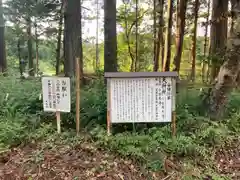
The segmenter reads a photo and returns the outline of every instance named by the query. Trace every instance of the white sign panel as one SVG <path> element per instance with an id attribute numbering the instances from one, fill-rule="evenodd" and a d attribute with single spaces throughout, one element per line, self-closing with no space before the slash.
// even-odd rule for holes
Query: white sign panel
<path id="1" fill-rule="evenodd" d="M 66 77 L 43 77 L 42 80 L 43 99 L 43 103 L 44 111 L 53 112 L 59 111 L 62 112 L 70 112 L 71 106 L 70 87 L 70 79 Z"/>
<path id="2" fill-rule="evenodd" d="M 171 122 L 172 116 L 172 109 L 174 106 L 175 101 L 173 98 L 173 88 L 175 81 L 173 78 L 163 77 L 156 78 L 113 78 L 109 79 L 110 85 L 110 113 L 111 111 L 110 118 L 112 123 L 123 123 L 158 122 Z"/>

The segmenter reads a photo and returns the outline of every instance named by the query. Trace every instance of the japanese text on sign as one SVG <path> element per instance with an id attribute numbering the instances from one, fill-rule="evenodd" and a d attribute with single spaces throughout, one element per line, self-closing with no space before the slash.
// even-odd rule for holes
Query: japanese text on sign
<path id="1" fill-rule="evenodd" d="M 63 112 L 70 112 L 70 102 L 71 97 L 70 96 L 70 79 L 65 77 L 43 77 L 42 80 L 43 99 L 43 103 L 44 111 L 54 112 L 58 111 Z"/>
<path id="2" fill-rule="evenodd" d="M 175 79 L 168 77 L 159 77 L 155 78 L 116 78 L 110 79 L 110 96 L 109 98 L 111 106 L 110 109 L 111 123 L 123 123 L 132 122 L 136 123 L 145 122 L 171 122 L 172 116 L 172 112 L 175 101 L 173 96 L 175 96 L 173 90 Z"/>

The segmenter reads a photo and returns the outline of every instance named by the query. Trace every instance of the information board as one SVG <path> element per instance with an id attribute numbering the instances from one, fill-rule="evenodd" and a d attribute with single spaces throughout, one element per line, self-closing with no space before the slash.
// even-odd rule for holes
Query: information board
<path id="1" fill-rule="evenodd" d="M 53 112 L 70 112 L 71 108 L 71 104 L 70 87 L 70 78 L 64 77 L 42 77 L 42 83 L 43 99 L 43 103 L 44 111 Z"/>
<path id="2" fill-rule="evenodd" d="M 162 122 L 171 122 L 172 118 L 172 112 L 175 107 L 175 79 L 170 77 L 157 77 L 155 78 L 151 77 L 146 78 L 109 78 L 109 87 L 108 91 L 110 103 L 110 118 L 112 123 L 139 123 L 143 122 L 147 123 Z"/>

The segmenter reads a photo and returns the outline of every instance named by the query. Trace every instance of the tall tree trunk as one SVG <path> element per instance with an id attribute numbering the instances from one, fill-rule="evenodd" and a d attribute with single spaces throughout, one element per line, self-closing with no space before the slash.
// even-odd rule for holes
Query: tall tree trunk
<path id="1" fill-rule="evenodd" d="M 195 81 L 196 65 L 196 45 L 197 31 L 198 15 L 199 7 L 200 3 L 199 5 L 199 0 L 195 0 L 195 5 L 193 14 L 194 16 L 194 25 L 192 35 L 192 42 L 191 55 L 192 61 L 191 76 L 191 80 L 194 81 Z"/>
<path id="2" fill-rule="evenodd" d="M 5 29 L 5 25 L 3 15 L 3 11 L 2 0 L 0 0 L 0 73 L 4 73 L 5 74 L 7 70 L 6 54 L 5 43 L 5 35 L 4 37 L 5 31 L 4 33 Z"/>
<path id="3" fill-rule="evenodd" d="M 179 18 L 178 20 L 180 10 L 180 6 L 179 8 L 180 2 L 182 0 L 176 0 L 176 4 L 175 13 L 175 20 L 173 17 L 173 21 L 175 21 L 175 24 L 176 28 L 175 26 L 176 30 L 179 23 Z M 173 9 L 173 11 L 174 11 L 174 10 Z M 173 26 L 174 26 L 174 25 L 173 24 Z"/>
<path id="4" fill-rule="evenodd" d="M 37 28 L 38 28 L 36 19 L 34 24 L 35 28 L 35 38 L 36 52 L 36 67 L 35 71 L 38 76 L 39 70 L 39 48 L 38 35 Z"/>
<path id="5" fill-rule="evenodd" d="M 83 68 L 84 64 L 83 63 L 83 47 L 82 32 L 82 0 L 78 0 L 80 1 L 79 12 L 79 16 L 78 20 L 79 26 L 79 33 L 78 38 L 79 36 L 78 40 L 79 46 L 79 51 L 76 57 L 80 57 L 80 61 L 79 63 L 80 69 L 79 67 L 80 73 L 80 77 L 82 85 L 83 84 L 85 84 L 85 82 Z"/>
<path id="6" fill-rule="evenodd" d="M 221 64 L 223 64 L 225 57 L 224 59 L 225 54 L 227 38 L 227 32 L 228 20 L 227 16 L 228 10 L 228 1 L 218 0 L 213 0 L 212 5 L 212 18 L 211 23 L 212 21 L 211 30 L 210 40 L 211 46 L 211 50 L 210 54 L 211 58 L 211 80 L 213 81 L 216 77 L 220 68 Z"/>
<path id="7" fill-rule="evenodd" d="M 211 80 L 210 74 L 211 68 L 210 70 L 211 66 L 210 53 L 209 52 L 211 52 L 211 38 L 209 38 L 209 43 L 208 52 L 208 60 L 207 64 L 208 62 L 207 70 L 207 74 L 206 72 L 207 77 L 206 78 L 206 82 L 212 81 Z"/>
<path id="8" fill-rule="evenodd" d="M 212 1 L 208 0 L 207 8 L 207 12 L 205 26 L 204 44 L 204 50 L 203 54 L 204 58 L 202 64 L 202 82 L 205 82 L 206 78 L 205 79 L 206 72 L 206 68 L 207 64 L 208 64 L 210 63 L 206 63 L 210 60 L 206 60 L 210 58 L 207 58 L 207 54 L 208 38 L 208 27 L 209 23 L 210 7 L 210 2 Z"/>
<path id="9" fill-rule="evenodd" d="M 171 49 L 172 33 L 172 29 L 173 21 L 172 23 L 173 15 L 173 2 L 172 0 L 168 0 L 168 19 L 166 33 L 165 43 L 165 47 L 164 60 L 163 71 L 169 71 L 170 69 L 171 53 Z"/>
<path id="10" fill-rule="evenodd" d="M 138 2 L 139 4 L 138 0 L 136 0 L 136 17 L 135 15 L 136 24 L 135 29 L 136 27 L 135 32 L 136 30 L 135 35 L 135 72 L 139 71 L 138 70 L 139 61 L 138 58 L 139 60 L 138 55 Z"/>
<path id="11" fill-rule="evenodd" d="M 158 0 L 159 11 L 159 15 L 158 19 L 159 18 L 158 24 L 159 28 L 158 31 L 158 35 L 157 52 L 157 57 L 160 62 L 161 59 L 161 69 L 163 69 L 164 63 L 164 0 Z"/>
<path id="12" fill-rule="evenodd" d="M 238 0 L 231 0 L 233 7 L 232 12 L 233 10 L 233 17 L 234 25 L 232 29 L 229 33 L 228 41 L 227 45 L 226 60 L 222 66 L 221 67 L 213 87 L 210 91 L 210 96 L 208 100 L 208 101 L 210 105 L 210 112 L 211 118 L 220 120 L 220 119 L 223 114 L 228 98 L 229 93 L 230 93 L 235 85 L 237 78 L 237 77 L 240 72 L 240 43 L 239 45 L 240 39 L 240 1 Z"/>
<path id="13" fill-rule="evenodd" d="M 230 31 L 232 31 L 234 24 L 233 17 L 233 13 L 232 13 L 231 14 L 231 24 Z M 233 4 L 231 2 L 231 10 L 230 11 L 232 12 L 233 9 Z"/>
<path id="14" fill-rule="evenodd" d="M 79 61 L 80 69 L 80 75 L 82 78 L 83 74 L 83 65 L 82 52 L 82 48 L 81 44 L 82 44 L 81 23 L 81 4 L 80 0 L 72 0 L 70 1 L 65 1 L 64 25 L 65 29 L 64 30 L 64 58 L 65 56 L 64 63 L 64 68 L 65 76 L 72 77 L 75 75 L 75 64 L 76 58 L 80 58 L 80 63 Z"/>
<path id="15" fill-rule="evenodd" d="M 96 25 L 96 70 L 99 70 L 100 66 L 99 53 L 99 0 L 96 0 L 97 6 L 97 10 Z"/>
<path id="16" fill-rule="evenodd" d="M 27 21 L 27 34 L 28 38 L 27 42 L 28 50 L 28 62 L 29 72 L 29 76 L 34 76 L 34 66 L 33 57 L 32 42 L 32 22 L 30 17 L 28 17 L 26 21 Z"/>
<path id="17" fill-rule="evenodd" d="M 20 45 L 21 47 L 21 42 L 20 37 L 18 37 L 17 44 L 17 50 L 19 65 L 19 70 L 21 78 L 23 74 L 23 70 L 21 60 L 21 49 Z"/>
<path id="18" fill-rule="evenodd" d="M 174 59 L 174 64 L 175 66 L 174 71 L 175 71 L 179 72 L 180 70 L 181 59 L 183 46 L 184 35 L 185 27 L 185 17 L 187 6 L 187 0 L 180 0 L 179 4 L 177 5 L 180 6 L 176 9 L 178 9 L 177 15 L 177 19 L 178 25 L 177 23 L 176 38 L 176 53 Z"/>
<path id="19" fill-rule="evenodd" d="M 60 65 L 61 49 L 62 34 L 63 26 L 63 16 L 64 12 L 63 11 L 64 7 L 63 9 L 64 5 L 64 1 L 61 2 L 61 7 L 59 13 L 59 17 L 58 32 L 57 41 L 56 56 L 56 63 L 55 67 L 56 73 L 57 76 L 60 72 Z"/>
<path id="20" fill-rule="evenodd" d="M 158 24 L 155 26 L 159 27 L 155 30 L 157 31 L 156 44 L 154 56 L 154 66 L 153 71 L 157 71 L 159 70 L 160 58 L 161 56 L 161 63 L 163 66 L 164 52 L 164 42 L 163 33 L 164 23 L 163 16 L 164 0 L 158 0 L 157 4 L 156 5 L 156 19 L 158 19 Z"/>
<path id="21" fill-rule="evenodd" d="M 157 19 L 156 3 L 156 0 L 153 0 L 153 34 L 154 44 L 153 59 L 153 71 L 158 71 L 159 67 L 159 63 L 158 59 L 156 55 L 157 55 L 157 25 L 156 27 L 157 21 L 156 23 Z"/>
<path id="22" fill-rule="evenodd" d="M 104 71 L 107 72 L 116 72 L 117 70 L 117 40 L 116 21 L 116 0 L 108 1 L 110 0 L 104 0 Z"/>

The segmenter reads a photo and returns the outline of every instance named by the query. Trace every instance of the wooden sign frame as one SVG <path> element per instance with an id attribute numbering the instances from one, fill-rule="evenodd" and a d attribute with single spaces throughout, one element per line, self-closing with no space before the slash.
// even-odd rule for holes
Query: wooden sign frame
<path id="1" fill-rule="evenodd" d="M 172 136 L 176 136 L 176 81 L 178 77 L 178 76 L 177 72 L 107 72 L 109 73 L 105 73 L 105 77 L 107 80 L 107 132 L 109 136 L 111 133 L 111 128 L 112 124 L 111 119 L 111 106 L 112 108 L 111 99 L 111 90 L 110 83 L 111 79 L 118 78 L 124 79 L 131 78 L 162 78 L 167 77 L 172 79 L 172 108 L 171 106 L 172 112 L 172 118 L 171 122 L 172 126 Z"/>

